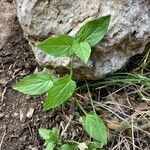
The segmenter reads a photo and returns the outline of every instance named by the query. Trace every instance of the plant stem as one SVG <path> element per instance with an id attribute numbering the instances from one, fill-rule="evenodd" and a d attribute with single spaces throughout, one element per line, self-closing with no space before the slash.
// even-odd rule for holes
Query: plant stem
<path id="1" fill-rule="evenodd" d="M 77 103 L 80 108 L 85 115 L 87 115 L 87 114 L 83 108 L 80 104 L 78 100 L 76 100 Z"/>
<path id="2" fill-rule="evenodd" d="M 86 81 L 85 80 L 88 91 L 89 99 L 90 99 L 93 110 L 93 111 L 96 115 L 96 112 L 93 101 L 91 95 L 89 88 L 89 87 Z"/>
<path id="3" fill-rule="evenodd" d="M 74 56 L 71 57 L 70 68 L 70 77 L 72 77 L 73 73 L 73 64 Z"/>

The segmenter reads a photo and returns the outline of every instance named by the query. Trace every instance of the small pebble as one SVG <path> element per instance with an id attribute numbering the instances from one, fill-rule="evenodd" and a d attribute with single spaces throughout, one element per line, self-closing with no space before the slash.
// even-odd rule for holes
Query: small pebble
<path id="1" fill-rule="evenodd" d="M 19 116 L 19 113 L 17 112 L 16 111 L 13 115 L 13 117 L 15 117 Z"/>
<path id="2" fill-rule="evenodd" d="M 0 84 L 4 85 L 8 82 L 6 78 L 1 78 L 0 80 Z"/>
<path id="3" fill-rule="evenodd" d="M 88 148 L 86 144 L 87 143 L 79 143 L 78 146 L 79 149 L 82 150 L 86 150 Z"/>
<path id="4" fill-rule="evenodd" d="M 36 147 L 34 147 L 30 150 L 38 150 L 38 148 Z"/>
<path id="5" fill-rule="evenodd" d="M 4 113 L 0 113 L 0 119 L 1 119 L 5 116 Z"/>
<path id="6" fill-rule="evenodd" d="M 33 118 L 32 117 L 34 112 L 34 108 L 30 107 L 28 111 L 27 112 L 26 117 L 29 119 Z"/>
<path id="7" fill-rule="evenodd" d="M 26 119 L 26 115 L 25 117 L 26 112 L 26 108 L 22 108 L 21 110 L 20 108 L 20 122 L 24 123 Z"/>
<path id="8" fill-rule="evenodd" d="M 28 149 L 33 150 L 38 150 L 38 148 L 36 147 L 34 147 L 30 145 L 29 144 Z"/>

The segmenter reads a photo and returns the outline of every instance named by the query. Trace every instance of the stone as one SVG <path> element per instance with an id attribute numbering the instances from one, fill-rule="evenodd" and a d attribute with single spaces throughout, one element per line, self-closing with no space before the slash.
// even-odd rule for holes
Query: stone
<path id="1" fill-rule="evenodd" d="M 31 150 L 38 150 L 38 147 L 34 147 L 30 145 L 27 147 Z"/>
<path id="2" fill-rule="evenodd" d="M 27 109 L 25 108 L 21 108 L 20 111 L 20 122 L 23 123 L 26 121 L 26 115 Z"/>
<path id="3" fill-rule="evenodd" d="M 1 119 L 6 115 L 4 113 L 0 113 L 0 119 Z"/>
<path id="4" fill-rule="evenodd" d="M 87 147 L 86 143 L 79 143 L 78 146 L 79 150 L 84 150 L 88 149 L 88 145 Z"/>
<path id="5" fill-rule="evenodd" d="M 0 49 L 2 49 L 3 45 L 6 43 L 9 38 L 10 37 L 11 37 L 13 32 L 14 24 L 16 17 L 16 13 L 15 6 L 11 3 L 7 2 L 6 0 L 2 0 L 1 2 L 0 0 Z"/>
<path id="6" fill-rule="evenodd" d="M 30 150 L 38 150 L 38 148 L 36 147 L 34 147 Z"/>
<path id="7" fill-rule="evenodd" d="M 27 112 L 26 117 L 29 119 L 31 119 L 33 115 L 34 111 L 34 108 L 30 107 Z"/>
<path id="8" fill-rule="evenodd" d="M 92 51 L 92 55 L 90 59 L 86 65 L 81 62 L 77 57 L 73 64 L 74 70 L 75 78 L 80 79 L 90 79 L 94 80 L 99 79 L 109 74 L 114 72 L 123 67 L 130 57 L 143 52 L 150 41 L 150 0 L 101 0 L 103 1 L 95 0 L 41 0 L 43 1 L 35 0 L 14 0 L 16 7 L 17 11 L 17 15 L 24 32 L 24 35 L 29 42 L 35 55 L 36 59 L 41 66 L 47 67 L 51 67 L 55 68 L 59 70 L 65 70 L 70 61 L 70 58 L 66 57 L 65 58 L 49 56 L 44 54 L 38 49 L 34 46 L 40 41 L 50 36 L 61 34 L 65 34 L 74 35 L 81 26 L 87 21 L 97 17 L 106 15 L 111 14 L 111 20 L 108 32 L 104 39 L 95 46 Z"/>

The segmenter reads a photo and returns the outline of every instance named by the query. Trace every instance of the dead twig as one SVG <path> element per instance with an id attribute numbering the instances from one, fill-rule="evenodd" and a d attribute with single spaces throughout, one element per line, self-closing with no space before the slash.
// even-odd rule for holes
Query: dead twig
<path id="1" fill-rule="evenodd" d="M 2 150 L 2 145 L 4 138 L 6 134 L 6 129 L 3 134 L 2 138 L 0 142 L 0 150 Z"/>
<path id="2" fill-rule="evenodd" d="M 72 115 L 71 114 L 68 122 L 61 134 L 60 137 L 62 137 L 67 130 L 70 124 L 72 119 L 73 119 Z"/>
<path id="3" fill-rule="evenodd" d="M 7 87 L 5 87 L 2 93 L 1 98 L 1 104 L 4 100 L 4 96 L 6 92 Z"/>

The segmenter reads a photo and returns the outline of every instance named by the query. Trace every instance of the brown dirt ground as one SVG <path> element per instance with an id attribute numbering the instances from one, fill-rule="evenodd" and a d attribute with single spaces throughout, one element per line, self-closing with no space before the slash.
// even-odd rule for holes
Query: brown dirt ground
<path id="1" fill-rule="evenodd" d="M 82 113 L 81 111 L 74 102 L 70 102 L 56 109 L 44 113 L 42 109 L 43 99 L 44 96 L 35 97 L 27 96 L 13 90 L 12 85 L 23 76 L 32 72 L 36 70 L 40 70 L 40 68 L 36 62 L 33 54 L 27 42 L 23 37 L 22 32 L 20 27 L 17 23 L 16 28 L 14 28 L 14 34 L 13 38 L 9 39 L 4 48 L 0 50 L 0 92 L 1 96 L 0 103 L 0 148 L 3 150 L 42 150 L 44 141 L 39 137 L 38 132 L 38 128 L 41 127 L 49 128 L 53 127 L 57 127 L 61 134 L 64 129 L 71 118 L 71 122 L 67 131 L 62 136 L 62 140 L 69 139 L 73 139 L 79 141 L 84 141 L 88 139 L 88 138 L 84 133 L 80 124 L 78 120 Z M 145 108 L 144 111 L 149 110 L 149 103 L 146 103 L 140 100 L 136 94 L 131 97 L 127 97 L 127 93 L 132 91 L 131 88 L 125 87 L 121 90 L 119 90 L 120 93 L 116 92 L 109 97 L 105 98 L 105 102 L 101 97 L 107 93 L 107 96 L 115 90 L 111 87 L 107 89 L 95 90 L 94 88 L 92 92 L 94 98 L 97 99 L 97 112 L 101 114 L 104 117 L 105 121 L 114 119 L 117 122 L 115 115 L 117 113 L 124 119 L 128 117 L 127 115 L 134 114 L 135 110 L 140 106 Z M 111 138 L 111 140 L 108 145 L 109 146 L 104 147 L 104 150 L 108 150 L 114 148 L 114 150 L 125 149 L 129 148 L 129 150 L 133 148 L 131 136 L 131 132 L 132 131 L 128 130 L 129 133 L 123 132 L 119 132 L 116 137 Z M 150 150 L 150 133 L 149 129 L 146 129 L 147 134 L 142 132 L 135 132 L 135 143 L 139 148 L 136 149 L 145 150 Z M 84 93 L 83 91 L 79 91 L 78 97 L 86 110 L 91 110 L 90 102 L 86 100 L 82 97 Z M 30 109 L 34 109 L 34 113 L 30 117 L 26 117 L 27 113 Z M 150 121 L 150 114 L 145 114 L 145 118 Z M 108 124 L 109 128 L 115 128 L 115 125 L 111 123 L 112 124 Z M 126 100 L 128 98 L 131 103 L 132 107 L 130 107 Z M 143 111 L 143 116 L 144 114 L 143 109 L 139 114 L 139 116 Z M 121 87 L 115 87 L 115 89 L 119 89 Z M 127 106 L 124 108 L 120 105 Z M 120 143 L 120 147 L 116 145 Z M 111 108 L 113 110 L 110 112 Z M 112 132 L 110 130 L 110 135 Z M 145 120 L 145 124 L 147 123 Z"/>

